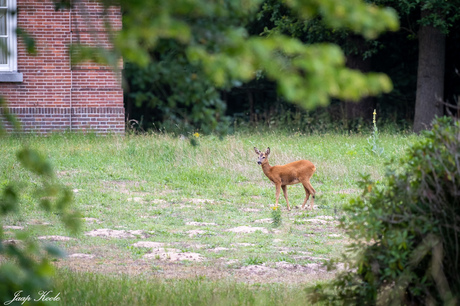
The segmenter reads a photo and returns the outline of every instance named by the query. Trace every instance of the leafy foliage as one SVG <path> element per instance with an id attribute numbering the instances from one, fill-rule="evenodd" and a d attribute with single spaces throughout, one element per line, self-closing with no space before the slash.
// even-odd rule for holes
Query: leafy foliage
<path id="1" fill-rule="evenodd" d="M 349 220 L 343 219 L 343 227 L 354 241 L 350 251 L 360 254 L 350 262 L 353 270 L 341 273 L 329 286 L 316 286 L 311 293 L 312 300 L 344 301 L 357 304 L 440 304 L 453 305 L 458 302 L 460 291 L 460 245 L 459 241 L 460 203 L 458 184 L 460 177 L 460 124 L 447 118 L 442 118 L 434 122 L 432 131 L 425 132 L 425 138 L 412 146 L 404 157 L 394 166 L 388 169 L 385 180 L 382 185 L 372 181 L 366 175 L 361 183 L 364 191 L 361 197 L 351 202 L 347 209 Z M 335 290 L 336 294 L 331 294 Z"/>
<path id="2" fill-rule="evenodd" d="M 27 187 L 22 183 L 13 180 L 5 183 L 0 190 L 0 254 L 2 261 L 0 268 L 0 301 L 11 301 L 16 292 L 22 291 L 20 296 L 26 298 L 29 294 L 32 299 L 39 298 L 39 291 L 50 287 L 50 278 L 53 274 L 54 270 L 50 263 L 49 257 L 63 257 L 63 252 L 51 245 L 41 245 L 25 230 L 20 230 L 15 233 L 15 239 L 8 239 L 3 227 L 5 218 L 9 215 L 20 212 L 22 188 Z M 24 170 L 31 172 L 35 181 L 28 183 L 32 186 L 36 186 L 33 195 L 44 211 L 57 213 L 67 229 L 74 233 L 78 230 L 80 220 L 79 213 L 71 208 L 73 197 L 72 191 L 58 183 L 51 166 L 48 160 L 36 151 L 25 146 L 17 152 L 17 158 Z M 6 113 L 3 117 L 7 120 L 0 120 L 0 135 L 4 134 L 6 121 L 14 127 L 19 128 L 18 124 L 10 114 Z"/>
<path id="3" fill-rule="evenodd" d="M 441 0 L 375 0 L 374 2 L 379 5 L 391 6 L 397 10 L 400 16 L 404 16 L 417 15 L 417 23 L 421 25 L 431 25 L 442 30 L 444 33 L 448 33 L 454 26 L 460 17 L 459 9 L 460 1 L 456 0 L 447 1 Z M 430 12 L 421 18 L 419 14 L 420 10 Z"/>
<path id="4" fill-rule="evenodd" d="M 375 73 L 364 74 L 345 68 L 345 57 L 338 46 L 330 44 L 306 45 L 296 38 L 280 34 L 267 36 L 251 35 L 245 27 L 256 16 L 262 0 L 236 1 L 177 0 L 173 1 L 101 1 L 104 6 L 120 5 L 123 11 L 123 28 L 113 37 L 112 50 L 76 44 L 72 48 L 76 60 L 88 59 L 105 63 L 111 62 L 115 67 L 121 55 L 126 62 L 142 67 L 156 62 L 170 68 L 174 77 L 177 67 L 184 67 L 185 73 L 193 69 L 198 77 L 189 81 L 197 84 L 198 88 L 205 86 L 212 92 L 222 88 L 226 89 L 264 76 L 276 83 L 278 92 L 287 100 L 309 109 L 328 104 L 331 97 L 349 100 L 357 100 L 364 96 L 373 95 L 390 91 L 392 87 L 390 79 L 383 74 Z M 334 27 L 349 28 L 367 38 L 373 38 L 384 30 L 397 30 L 398 22 L 393 10 L 380 8 L 358 0 L 341 1 L 339 5 L 336 1 L 311 1 L 286 1 L 287 5 L 302 19 L 308 19 L 319 14 L 328 26 Z M 198 106 L 196 114 L 209 112 L 202 120 L 214 119 L 222 113 L 221 101 L 205 97 L 203 104 L 210 104 L 210 107 Z M 183 56 L 181 65 L 174 67 L 168 59 L 156 55 L 179 54 Z M 197 99 L 183 95 L 184 101 L 181 105 L 187 110 L 188 106 L 196 103 Z M 168 105 L 172 101 L 155 96 L 156 105 Z M 165 41 L 174 41 L 176 45 L 167 50 L 162 49 Z M 158 83 L 172 89 L 178 82 Z M 193 115 L 192 121 L 200 116 Z M 137 102 L 143 100 L 137 97 Z"/>
<path id="5" fill-rule="evenodd" d="M 171 126 L 179 126 L 184 130 L 192 130 L 197 128 L 206 133 L 213 131 L 219 134 L 224 134 L 228 125 L 228 119 L 225 115 L 226 106 L 219 93 L 213 85 L 203 74 L 199 67 L 190 64 L 179 46 L 173 41 L 163 41 L 163 52 L 157 53 L 158 61 L 150 62 L 146 67 L 141 67 L 133 63 L 126 63 L 124 72 L 129 87 L 126 99 L 129 103 L 134 102 L 137 108 L 132 108 L 128 105 L 129 118 L 138 118 L 145 116 L 144 120 L 154 123 L 158 127 L 163 126 L 166 130 L 171 131 Z M 142 107 L 151 109 L 149 111 L 138 111 Z M 153 118 L 147 117 L 150 112 Z"/>

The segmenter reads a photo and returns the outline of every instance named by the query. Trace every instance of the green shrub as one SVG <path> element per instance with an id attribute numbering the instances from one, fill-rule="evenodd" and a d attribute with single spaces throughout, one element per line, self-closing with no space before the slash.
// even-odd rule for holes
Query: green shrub
<path id="1" fill-rule="evenodd" d="M 350 270 L 340 273 L 331 283 L 311 288 L 310 297 L 311 301 L 322 301 L 358 304 L 439 304 L 454 305 L 460 301 L 460 124 L 446 117 L 433 122 L 433 130 L 425 132 L 423 140 L 413 145 L 401 160 L 390 162 L 385 179 L 381 184 L 371 181 L 369 176 L 365 176 L 361 184 L 364 192 L 358 199 L 352 200 L 346 209 L 348 214 L 342 221 L 342 226 L 354 241 L 346 258 L 350 264 Z"/>

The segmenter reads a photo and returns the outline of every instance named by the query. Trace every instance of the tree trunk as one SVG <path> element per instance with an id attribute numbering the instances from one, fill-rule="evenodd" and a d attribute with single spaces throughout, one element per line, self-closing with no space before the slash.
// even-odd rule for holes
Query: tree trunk
<path id="1" fill-rule="evenodd" d="M 418 133 L 422 130 L 429 128 L 432 121 L 435 117 L 443 115 L 443 108 L 441 104 L 436 101 L 443 99 L 444 89 L 445 55 L 445 45 L 446 39 L 444 34 L 438 29 L 430 25 L 426 26 L 422 25 L 419 30 L 419 57 L 418 62 L 417 85 L 414 125 L 414 132 Z M 422 11 L 422 17 L 429 13 L 429 11 Z"/>

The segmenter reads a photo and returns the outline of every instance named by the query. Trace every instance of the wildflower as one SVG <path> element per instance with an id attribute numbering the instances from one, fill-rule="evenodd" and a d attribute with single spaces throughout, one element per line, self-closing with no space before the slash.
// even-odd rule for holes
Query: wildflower
<path id="1" fill-rule="evenodd" d="M 376 122 L 376 111 L 374 108 L 373 117 L 373 123 L 375 126 Z"/>
<path id="2" fill-rule="evenodd" d="M 272 208 L 274 211 L 277 210 L 277 206 L 273 206 Z"/>
<path id="3" fill-rule="evenodd" d="M 192 135 L 196 138 L 199 138 L 200 136 L 201 135 L 197 132 L 196 132 Z"/>

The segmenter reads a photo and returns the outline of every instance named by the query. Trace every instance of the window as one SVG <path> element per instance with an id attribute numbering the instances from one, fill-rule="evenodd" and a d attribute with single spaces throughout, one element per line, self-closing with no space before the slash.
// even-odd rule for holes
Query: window
<path id="1" fill-rule="evenodd" d="M 0 81 L 7 82 L 15 82 L 22 81 L 22 74 L 17 73 L 17 48 L 16 25 L 17 22 L 16 17 L 16 0 L 0 0 Z"/>

